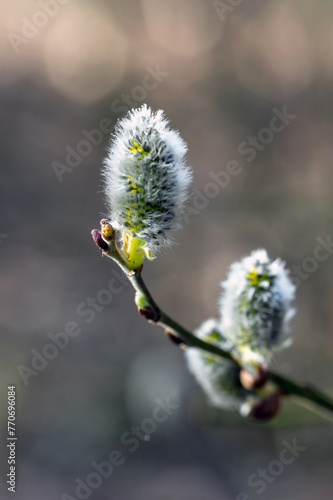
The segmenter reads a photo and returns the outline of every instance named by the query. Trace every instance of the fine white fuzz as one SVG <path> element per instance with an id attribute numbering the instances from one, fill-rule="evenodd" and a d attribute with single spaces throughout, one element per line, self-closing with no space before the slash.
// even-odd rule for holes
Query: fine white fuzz
<path id="1" fill-rule="evenodd" d="M 240 383 L 239 376 L 240 368 L 231 361 L 217 357 L 197 348 L 187 348 L 185 352 L 189 369 L 207 395 L 212 404 L 223 409 L 233 410 L 239 410 L 246 400 L 247 396 L 251 393 L 243 388 Z M 225 349 L 226 347 L 226 342 L 219 330 L 219 325 L 217 320 L 213 319 L 209 319 L 194 331 L 194 335 L 203 340 Z"/>
<path id="2" fill-rule="evenodd" d="M 118 123 L 109 148 L 109 153 L 104 163 L 105 194 L 108 207 L 110 211 L 108 218 L 113 227 L 141 240 L 145 249 L 153 256 L 159 246 L 167 246 L 171 241 L 169 232 L 180 227 L 180 218 L 184 203 L 188 196 L 188 188 L 192 178 L 191 169 L 185 165 L 184 158 L 188 147 L 177 132 L 170 129 L 168 121 L 161 110 L 154 112 L 144 104 L 141 108 L 131 110 L 125 118 L 121 119 Z"/>
<path id="3" fill-rule="evenodd" d="M 289 273 L 285 268 L 285 263 L 278 259 L 272 262 L 268 256 L 266 250 L 256 250 L 242 260 L 231 265 L 228 277 L 222 284 L 223 292 L 220 302 L 221 318 L 220 328 L 228 340 L 233 344 L 236 351 L 241 357 L 244 365 L 261 363 L 266 364 L 271 360 L 272 350 L 280 348 L 285 345 L 286 338 L 290 332 L 289 322 L 296 311 L 289 306 L 295 295 L 295 287 L 289 277 Z"/>

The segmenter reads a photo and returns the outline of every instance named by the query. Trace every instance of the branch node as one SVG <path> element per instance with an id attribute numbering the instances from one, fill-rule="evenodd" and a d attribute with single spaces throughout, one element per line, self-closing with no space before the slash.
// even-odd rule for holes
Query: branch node
<path id="1" fill-rule="evenodd" d="M 168 330 L 166 328 L 165 333 L 166 337 L 173 343 L 181 348 L 185 348 L 186 346 L 185 342 L 179 337 L 175 335 Z"/>
<path id="2" fill-rule="evenodd" d="M 127 273 L 127 277 L 130 278 L 136 275 L 141 273 L 143 268 L 143 264 L 141 264 L 138 268 L 134 269 L 132 269 Z"/>
<path id="3" fill-rule="evenodd" d="M 161 316 L 159 311 L 155 309 L 150 305 L 148 305 L 142 308 L 138 307 L 138 310 L 139 314 L 147 320 L 155 323 L 159 321 Z"/>

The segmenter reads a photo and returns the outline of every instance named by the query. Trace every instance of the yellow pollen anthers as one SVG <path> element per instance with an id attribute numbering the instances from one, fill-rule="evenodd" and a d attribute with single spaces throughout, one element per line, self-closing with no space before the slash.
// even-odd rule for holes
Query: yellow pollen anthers
<path id="1" fill-rule="evenodd" d="M 132 193 L 136 193 L 140 192 L 143 193 L 144 191 L 144 190 L 135 184 L 132 177 L 131 176 L 127 176 L 128 188 L 128 192 Z"/>
<path id="2" fill-rule="evenodd" d="M 255 286 L 259 285 L 262 281 L 267 281 L 271 282 L 273 277 L 269 275 L 267 271 L 265 271 L 261 274 L 258 274 L 258 273 L 255 267 L 253 267 L 246 275 L 246 277 L 249 281 L 250 286 Z"/>
<path id="3" fill-rule="evenodd" d="M 101 230 L 102 234 L 106 239 L 110 239 L 114 236 L 115 232 L 112 226 L 104 219 L 102 219 L 101 222 Z"/>
<path id="4" fill-rule="evenodd" d="M 130 150 L 134 155 L 137 152 L 144 154 L 145 152 L 143 148 L 139 144 L 137 141 L 133 140 L 132 143 L 133 141 L 134 146 L 130 146 Z"/>
<path id="5" fill-rule="evenodd" d="M 247 273 L 246 278 L 249 279 L 251 287 L 252 286 L 258 284 L 258 275 L 255 268 L 253 266 L 252 270 Z"/>
<path id="6" fill-rule="evenodd" d="M 133 139 L 132 142 L 133 146 L 130 146 L 129 149 L 132 154 L 140 153 L 140 155 L 138 158 L 138 159 L 142 159 L 144 155 L 148 155 L 151 150 L 151 148 L 150 148 L 147 150 L 144 149 L 138 142 Z"/>

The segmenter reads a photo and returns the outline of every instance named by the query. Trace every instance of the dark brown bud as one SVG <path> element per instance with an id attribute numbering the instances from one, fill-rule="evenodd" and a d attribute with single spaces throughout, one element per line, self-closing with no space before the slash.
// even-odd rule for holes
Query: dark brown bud
<path id="1" fill-rule="evenodd" d="M 248 416 L 253 419 L 263 421 L 267 421 L 273 418 L 277 414 L 280 409 L 282 398 L 282 394 L 278 391 L 269 395 L 254 405 Z"/>
<path id="2" fill-rule="evenodd" d="M 109 247 L 107 243 L 103 238 L 100 231 L 95 229 L 91 231 L 92 236 L 95 243 L 100 249 L 106 252 L 108 251 Z"/>
<path id="3" fill-rule="evenodd" d="M 160 318 L 160 312 L 154 309 L 152 306 L 148 305 L 143 308 L 138 307 L 138 311 L 140 315 L 146 319 L 146 320 L 154 322 L 158 322 Z"/>
<path id="4" fill-rule="evenodd" d="M 182 348 L 185 347 L 185 344 L 183 340 L 179 337 L 170 332 L 169 330 L 165 330 L 165 334 L 170 341 Z"/>

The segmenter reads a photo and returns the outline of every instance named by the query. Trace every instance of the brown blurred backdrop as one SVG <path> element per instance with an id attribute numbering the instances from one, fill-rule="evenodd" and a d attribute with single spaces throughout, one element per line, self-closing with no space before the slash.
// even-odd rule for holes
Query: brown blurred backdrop
<path id="1" fill-rule="evenodd" d="M 293 347 L 276 358 L 275 369 L 332 391 L 332 285 L 333 257 L 327 249 L 327 260 L 314 259 L 315 247 L 331 239 L 333 216 L 333 107 L 333 3 L 308 0 L 225 1 L 183 0 L 40 0 L 10 1 L 1 4 L 0 81 L 2 180 L 0 242 L 1 266 L 1 413 L 3 498 L 10 498 L 6 485 L 6 397 L 8 384 L 17 384 L 18 467 L 17 500 L 57 500 L 65 493 L 75 498 L 76 477 L 84 481 L 94 469 L 91 463 L 105 461 L 112 450 L 121 450 L 126 461 L 87 496 L 97 500 L 247 500 L 259 497 L 271 500 L 330 498 L 332 490 L 332 424 L 289 402 L 272 424 L 259 426 L 210 407 L 197 384 L 187 372 L 182 352 L 168 343 L 160 331 L 137 316 L 131 288 L 115 281 L 118 293 L 105 294 L 115 266 L 102 257 L 89 236 L 105 210 L 101 188 L 100 169 L 114 124 L 131 107 L 146 102 L 155 109 L 162 108 L 189 145 L 188 161 L 195 174 L 191 217 L 176 237 L 178 245 L 145 267 L 145 277 L 157 301 L 190 329 L 215 314 L 219 285 L 232 261 L 259 247 L 266 247 L 272 259 L 280 255 L 295 272 L 300 273 Z M 180 406 L 132 452 L 120 442 L 122 435 L 152 416 L 157 401 L 169 397 Z M 285 442 L 294 441 L 307 449 L 268 482 L 263 495 L 247 481 L 278 459 Z M 48 365 L 22 376 L 23 366 L 31 370 L 33 356 L 51 342 L 49 334 L 63 332 L 68 322 L 75 322 L 80 330 L 63 349 L 50 348 Z M 272 118 L 284 114 L 279 131 L 272 130 Z M 211 186 L 214 175 L 226 182 Z M 225 175 L 232 163 L 238 174 Z"/>

